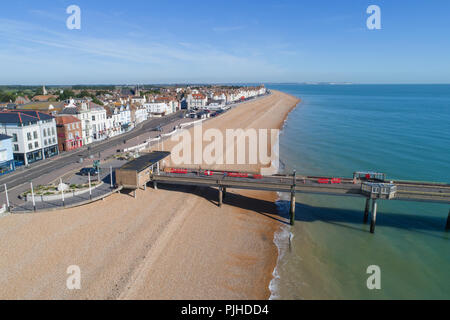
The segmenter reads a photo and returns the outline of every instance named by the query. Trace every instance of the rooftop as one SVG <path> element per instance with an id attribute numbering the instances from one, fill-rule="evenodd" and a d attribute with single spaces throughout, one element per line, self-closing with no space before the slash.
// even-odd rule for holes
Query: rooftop
<path id="1" fill-rule="evenodd" d="M 138 171 L 139 172 L 153 165 L 169 156 L 171 154 L 170 152 L 162 151 L 153 151 L 155 152 L 147 153 L 142 155 L 138 158 L 127 163 L 120 168 L 120 170 L 134 171 Z"/>
<path id="2" fill-rule="evenodd" d="M 56 117 L 56 121 L 57 125 L 63 125 L 71 123 L 79 122 L 81 121 L 77 118 L 73 116 L 67 115 L 63 116 L 58 116 Z"/>
<path id="3" fill-rule="evenodd" d="M 32 110 L 9 110 L 7 111 L 0 111 L 0 123 L 22 124 L 23 123 L 36 123 L 40 120 L 49 120 L 55 118 L 47 114 Z"/>

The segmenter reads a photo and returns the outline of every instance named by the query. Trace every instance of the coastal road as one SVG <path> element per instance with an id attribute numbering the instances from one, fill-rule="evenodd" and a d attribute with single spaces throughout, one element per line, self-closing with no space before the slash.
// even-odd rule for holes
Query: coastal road
<path id="1" fill-rule="evenodd" d="M 0 192 L 4 192 L 4 184 L 7 184 L 9 191 L 42 176 L 53 172 L 54 171 L 62 169 L 67 166 L 77 162 L 82 158 L 86 159 L 91 155 L 95 156 L 102 152 L 112 148 L 122 146 L 124 142 L 140 136 L 146 132 L 150 132 L 160 126 L 167 125 L 178 120 L 183 117 L 183 112 L 178 112 L 166 117 L 148 120 L 138 125 L 131 131 L 115 137 L 85 146 L 75 151 L 63 153 L 53 158 L 47 159 L 33 164 L 27 168 L 24 168 L 10 174 L 5 175 L 0 178 Z"/>

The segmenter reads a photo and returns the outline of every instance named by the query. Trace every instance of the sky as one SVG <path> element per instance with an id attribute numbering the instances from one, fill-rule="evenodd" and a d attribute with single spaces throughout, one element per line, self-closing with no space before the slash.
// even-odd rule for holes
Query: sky
<path id="1" fill-rule="evenodd" d="M 0 84 L 48 85 L 57 84 L 218 83 L 333 82 L 372 83 L 450 83 L 450 1 L 446 0 L 369 0 L 271 0 L 216 0 L 202 1 L 194 0 L 146 1 L 84 0 L 17 0 L 2 2 L 0 13 Z M 368 30 L 366 23 L 370 15 L 366 11 L 369 5 L 379 5 L 381 12 L 381 30 Z M 65 23 L 70 15 L 65 10 L 71 5 L 77 5 L 81 11 L 81 30 L 69 30 Z"/>

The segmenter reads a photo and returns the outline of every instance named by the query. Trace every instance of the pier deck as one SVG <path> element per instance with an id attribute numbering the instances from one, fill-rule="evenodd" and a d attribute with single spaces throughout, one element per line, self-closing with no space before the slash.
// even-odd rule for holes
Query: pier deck
<path id="1" fill-rule="evenodd" d="M 260 179 L 225 177 L 217 175 L 211 176 L 197 175 L 193 173 L 184 174 L 184 175 L 162 172 L 152 177 L 153 181 L 170 184 L 202 186 L 231 188 L 281 192 L 291 192 L 293 187 L 296 193 L 303 193 L 327 195 L 342 196 L 367 197 L 361 191 L 361 182 L 353 183 L 353 179 L 341 179 L 341 183 L 337 184 L 322 184 L 318 183 L 318 177 L 299 177 L 295 179 L 295 188 L 292 176 L 266 176 Z M 423 182 L 391 181 L 398 187 L 397 192 L 394 198 L 389 200 L 415 201 L 419 201 L 443 203 L 450 203 L 450 185 L 446 184 L 439 184 Z M 333 178 L 320 177 L 331 180 Z"/>
<path id="2" fill-rule="evenodd" d="M 260 177 L 259 179 L 252 177 L 248 178 L 244 177 L 231 177 L 224 174 L 216 173 L 210 176 L 202 174 L 200 169 L 199 173 L 189 172 L 184 174 L 161 172 L 154 174 L 150 177 L 155 186 L 159 183 L 167 184 L 201 186 L 219 188 L 218 206 L 222 206 L 222 202 L 227 188 L 256 190 L 280 192 L 286 192 L 291 194 L 290 218 L 292 226 L 295 221 L 295 197 L 296 193 L 302 193 L 324 195 L 359 197 L 364 197 L 366 200 L 363 222 L 367 224 L 370 213 L 371 217 L 370 232 L 373 234 L 375 229 L 378 200 L 392 200 L 425 202 L 444 203 L 450 204 L 450 185 L 441 183 L 404 181 L 389 181 L 389 185 L 395 186 L 395 193 L 386 197 L 364 193 L 362 189 L 364 183 L 359 180 L 344 178 L 337 178 L 338 181 L 332 182 L 335 178 L 302 176 L 304 177 L 276 175 Z M 445 229 L 450 230 L 450 212 L 449 212 Z"/>

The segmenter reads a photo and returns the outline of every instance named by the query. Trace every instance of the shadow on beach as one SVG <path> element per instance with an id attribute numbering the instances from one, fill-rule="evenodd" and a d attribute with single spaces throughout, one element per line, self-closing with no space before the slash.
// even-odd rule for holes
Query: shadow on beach
<path id="1" fill-rule="evenodd" d="M 223 199 L 223 204 L 226 205 L 231 206 L 245 210 L 252 211 L 271 219 L 275 220 L 284 224 L 289 224 L 288 220 L 281 216 L 277 206 L 274 202 L 256 198 L 254 198 L 235 193 L 227 192 Z M 203 198 L 217 206 L 218 204 L 218 190 L 214 188 L 208 187 L 184 186 L 179 186 L 158 184 L 158 188 L 163 190 L 189 193 Z"/>

